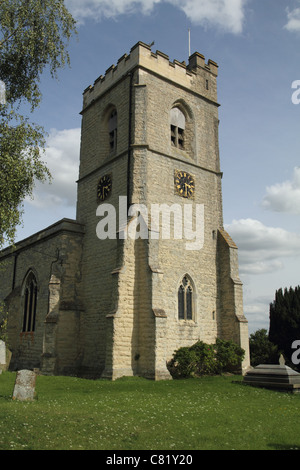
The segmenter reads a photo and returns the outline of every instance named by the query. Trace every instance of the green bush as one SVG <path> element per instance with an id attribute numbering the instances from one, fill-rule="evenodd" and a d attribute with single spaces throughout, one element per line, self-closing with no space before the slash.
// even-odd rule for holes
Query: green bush
<path id="1" fill-rule="evenodd" d="M 193 351 L 196 357 L 195 361 L 196 363 L 194 375 L 198 376 L 203 375 L 208 375 L 216 373 L 216 361 L 215 354 L 214 345 L 210 345 L 205 343 L 201 341 L 199 341 L 189 348 Z"/>
<path id="2" fill-rule="evenodd" d="M 197 362 L 197 357 L 196 352 L 192 350 L 188 347 L 182 347 L 176 351 L 172 359 L 169 364 L 169 367 L 171 375 L 177 378 L 183 378 L 191 376 L 195 374 Z"/>
<path id="3" fill-rule="evenodd" d="M 241 363 L 244 357 L 245 352 L 242 348 L 232 341 L 225 341 L 217 338 L 216 343 L 216 360 L 219 371 L 219 373 L 226 372 L 235 372 L 241 367 Z"/>
<path id="4" fill-rule="evenodd" d="M 226 341 L 217 339 L 215 344 L 207 344 L 201 341 L 199 341 L 190 347 L 182 347 L 175 351 L 172 359 L 168 365 L 169 370 L 173 378 L 183 378 L 207 375 L 214 375 L 221 374 L 225 372 L 234 372 L 239 370 L 245 353 L 243 349 L 231 341 Z"/>

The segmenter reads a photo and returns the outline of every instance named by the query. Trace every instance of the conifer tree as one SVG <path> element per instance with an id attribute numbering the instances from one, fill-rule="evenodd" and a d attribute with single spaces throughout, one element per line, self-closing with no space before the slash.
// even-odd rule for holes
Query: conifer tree
<path id="1" fill-rule="evenodd" d="M 295 340 L 300 340 L 300 286 L 296 286 L 294 290 L 293 288 L 278 289 L 275 294 L 275 300 L 270 305 L 270 316 L 269 339 L 272 343 L 276 344 L 283 353 L 287 361 L 290 361 L 293 353 L 292 344 Z"/>

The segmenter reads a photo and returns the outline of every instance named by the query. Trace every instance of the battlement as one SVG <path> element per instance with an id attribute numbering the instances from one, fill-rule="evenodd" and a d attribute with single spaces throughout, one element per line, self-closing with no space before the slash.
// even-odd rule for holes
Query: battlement
<path id="1" fill-rule="evenodd" d="M 104 93 L 113 85 L 132 71 L 138 66 L 156 73 L 183 86 L 190 88 L 194 80 L 197 75 L 210 74 L 217 78 L 218 72 L 218 66 L 214 61 L 210 60 L 206 63 L 203 55 L 197 52 L 194 53 L 190 56 L 188 65 L 185 61 L 181 62 L 177 60 L 170 61 L 168 55 L 160 51 L 152 52 L 151 46 L 140 41 L 131 48 L 129 56 L 126 53 L 118 60 L 116 65 L 111 65 L 106 71 L 104 75 L 100 75 L 95 81 L 93 85 L 88 86 L 83 93 L 83 108 L 87 107 L 94 100 Z"/>

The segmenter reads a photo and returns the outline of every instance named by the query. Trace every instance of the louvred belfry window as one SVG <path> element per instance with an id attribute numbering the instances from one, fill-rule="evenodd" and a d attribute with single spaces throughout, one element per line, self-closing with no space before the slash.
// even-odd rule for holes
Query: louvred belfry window
<path id="1" fill-rule="evenodd" d="M 116 110 L 113 110 L 111 113 L 108 123 L 109 138 L 109 142 L 110 150 L 111 152 L 115 150 L 116 150 L 117 144 L 117 114 Z"/>
<path id="2" fill-rule="evenodd" d="M 171 131 L 171 141 L 172 145 L 180 149 L 184 149 L 184 141 L 185 121 L 185 117 L 183 113 L 178 107 L 175 107 L 171 109 L 170 121 Z"/>

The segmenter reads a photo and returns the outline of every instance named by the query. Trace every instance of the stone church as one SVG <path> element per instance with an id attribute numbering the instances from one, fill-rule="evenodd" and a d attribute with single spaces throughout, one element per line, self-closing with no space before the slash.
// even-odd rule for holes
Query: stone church
<path id="1" fill-rule="evenodd" d="M 194 344 L 198 339 L 212 344 L 217 337 L 236 342 L 246 351 L 243 369 L 249 367 L 248 324 L 243 312 L 242 284 L 239 278 L 237 246 L 223 228 L 221 179 L 218 137 L 217 64 L 197 52 L 189 57 L 189 62 L 170 61 L 167 55 L 159 51 L 153 52 L 147 44 L 138 42 L 129 53 L 124 55 L 83 92 L 82 125 L 76 220 L 63 219 L 0 253 L 1 270 L 0 299 L 5 301 L 8 311 L 8 338 L 12 355 L 10 370 L 39 368 L 42 374 L 115 379 L 122 376 L 138 375 L 154 379 L 170 379 L 167 364 L 177 348 Z"/>

